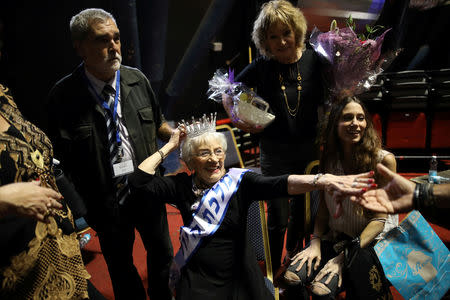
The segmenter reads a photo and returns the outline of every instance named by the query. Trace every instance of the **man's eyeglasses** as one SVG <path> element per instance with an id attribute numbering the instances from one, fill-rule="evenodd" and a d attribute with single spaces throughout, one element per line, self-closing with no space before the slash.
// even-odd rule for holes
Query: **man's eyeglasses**
<path id="1" fill-rule="evenodd" d="M 211 150 L 204 150 L 200 151 L 197 155 L 198 157 L 206 159 L 212 156 L 213 153 L 218 158 L 222 158 L 224 156 L 225 152 L 223 149 L 219 148 L 219 149 L 214 150 L 214 152 L 209 151 Z"/>

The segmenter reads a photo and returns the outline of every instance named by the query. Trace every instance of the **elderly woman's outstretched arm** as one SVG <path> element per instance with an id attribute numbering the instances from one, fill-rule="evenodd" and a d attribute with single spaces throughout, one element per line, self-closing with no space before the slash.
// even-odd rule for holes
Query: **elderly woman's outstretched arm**
<path id="1" fill-rule="evenodd" d="M 348 195 L 358 195 L 368 190 L 369 187 L 374 187 L 374 181 L 373 177 L 374 173 L 370 172 L 354 175 L 350 175 L 336 176 L 331 174 L 303 175 L 290 175 L 288 178 L 288 194 L 293 195 L 299 194 L 315 190 L 324 190 L 332 195 L 336 198 Z"/>

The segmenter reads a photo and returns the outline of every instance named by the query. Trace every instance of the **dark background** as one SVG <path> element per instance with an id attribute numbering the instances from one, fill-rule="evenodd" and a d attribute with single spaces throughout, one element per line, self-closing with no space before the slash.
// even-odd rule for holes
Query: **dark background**
<path id="1" fill-rule="evenodd" d="M 71 72 L 80 62 L 72 47 L 69 30 L 69 19 L 84 8 L 99 7 L 111 12 L 115 17 L 121 32 L 123 63 L 140 68 L 149 78 L 158 96 L 167 119 L 176 120 L 194 115 L 199 116 L 205 112 L 217 111 L 220 117 L 225 117 L 222 107 L 206 97 L 208 82 L 216 69 L 232 67 L 238 72 L 248 63 L 248 46 L 253 48 L 253 59 L 257 54 L 249 38 L 254 19 L 263 1 L 247 0 L 190 0 L 151 0 L 141 1 L 118 0 L 12 1 L 0 0 L 0 19 L 3 23 L 1 32 L 4 45 L 0 62 L 0 82 L 11 88 L 15 99 L 24 115 L 45 130 L 47 117 L 45 106 L 46 96 L 55 82 Z M 377 22 L 394 29 L 386 37 L 384 48 L 405 48 L 401 54 L 390 67 L 390 71 L 406 70 L 417 51 L 424 44 L 431 45 L 429 52 L 414 69 L 440 69 L 449 67 L 448 29 L 449 25 L 449 5 L 423 10 L 409 7 L 409 1 L 326 1 L 317 1 L 290 1 L 302 8 L 308 21 L 309 30 L 316 26 L 323 31 L 328 31 L 327 26 L 333 18 L 338 19 L 339 26 L 346 26 L 338 12 L 371 10 L 371 14 L 380 14 Z M 318 7 L 333 8 L 336 16 L 317 15 L 313 10 Z M 222 51 L 212 51 L 212 42 L 222 42 Z M 356 20 L 363 25 L 377 20 Z"/>

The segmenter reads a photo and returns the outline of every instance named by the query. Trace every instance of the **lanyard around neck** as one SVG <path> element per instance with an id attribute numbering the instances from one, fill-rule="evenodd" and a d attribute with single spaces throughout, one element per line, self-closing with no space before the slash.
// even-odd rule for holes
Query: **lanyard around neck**
<path id="1" fill-rule="evenodd" d="M 111 111 L 111 109 L 107 102 L 106 102 L 104 98 L 99 95 L 86 75 L 86 78 L 87 82 L 90 87 L 93 91 L 97 99 L 104 109 L 110 112 L 113 118 L 114 124 L 116 124 L 116 120 L 118 116 L 117 111 L 118 103 L 120 92 L 120 70 L 117 71 L 116 84 L 115 95 L 114 100 L 114 104 L 113 111 Z M 117 125 L 116 128 L 116 140 L 118 145 L 121 145 L 120 131 Z"/>

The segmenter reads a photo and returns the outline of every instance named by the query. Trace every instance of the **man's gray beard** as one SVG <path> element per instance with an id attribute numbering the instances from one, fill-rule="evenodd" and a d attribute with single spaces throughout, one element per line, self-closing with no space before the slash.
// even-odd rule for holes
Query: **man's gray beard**
<path id="1" fill-rule="evenodd" d="M 114 63 L 115 64 L 108 63 L 108 62 L 103 65 L 102 70 L 102 71 L 100 72 L 109 74 L 111 73 L 115 73 L 120 68 L 121 64 L 120 59 L 119 61 L 115 60 Z"/>
<path id="2" fill-rule="evenodd" d="M 112 68 L 114 71 L 115 72 L 120 69 L 121 63 L 121 61 L 115 61 L 114 66 L 113 64 Z"/>
<path id="3" fill-rule="evenodd" d="M 115 58 L 119 59 L 118 60 L 114 60 L 114 64 L 111 67 L 111 68 L 115 73 L 120 68 L 122 60 L 122 56 L 120 54 L 116 53 Z"/>

